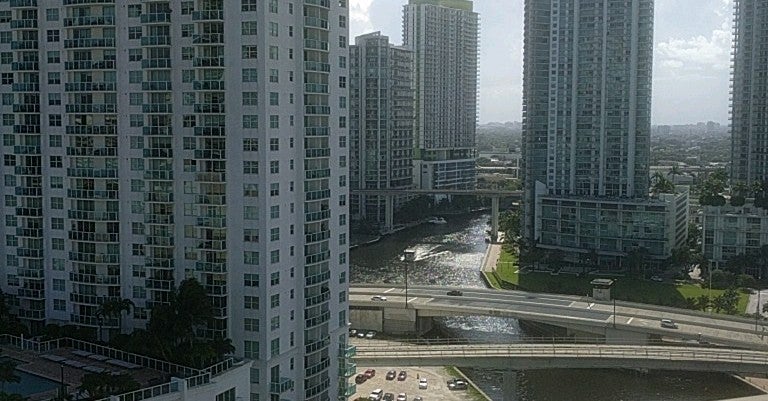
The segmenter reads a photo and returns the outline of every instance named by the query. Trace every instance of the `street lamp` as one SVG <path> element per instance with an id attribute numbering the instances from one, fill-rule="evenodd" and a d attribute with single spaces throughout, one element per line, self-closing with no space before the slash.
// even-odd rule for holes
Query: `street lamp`
<path id="1" fill-rule="evenodd" d="M 408 263 L 406 260 L 405 267 L 405 309 L 409 308 L 408 307 Z"/>
<path id="2" fill-rule="evenodd" d="M 615 330 L 616 326 L 616 298 L 615 289 L 617 288 L 616 285 L 617 280 L 615 279 L 613 283 L 613 287 L 614 291 L 611 292 L 613 303 L 613 327 Z"/>
<path id="3" fill-rule="evenodd" d="M 60 364 L 60 382 L 61 386 L 60 391 L 60 395 L 62 400 L 65 399 L 66 391 L 66 385 L 64 381 L 64 364 Z"/>

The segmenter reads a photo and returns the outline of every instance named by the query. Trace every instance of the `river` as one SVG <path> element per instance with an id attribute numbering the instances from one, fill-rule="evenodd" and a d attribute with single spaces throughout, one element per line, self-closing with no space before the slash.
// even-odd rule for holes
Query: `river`
<path id="1" fill-rule="evenodd" d="M 486 287 L 478 271 L 487 246 L 484 239 L 489 215 L 449 216 L 448 224 L 418 226 L 385 238 L 378 243 L 358 248 L 352 251 L 350 273 L 352 283 L 404 283 L 405 263 L 409 263 L 408 268 L 409 284 L 461 285 L 467 287 Z M 519 377 L 519 400 L 524 401 L 664 401 L 706 401 L 760 394 L 755 389 L 728 375 L 691 372 L 654 371 L 645 373 L 628 370 L 612 370 L 596 369 L 564 370 L 555 369 L 520 372 Z M 516 320 L 488 317 L 456 317 L 437 320 L 438 330 L 449 337 L 491 342 L 506 341 L 512 342 L 520 340 L 520 328 Z M 466 374 L 494 400 L 501 400 L 500 385 L 502 372 L 480 369 L 466 369 Z M 416 260 L 412 262 L 401 261 L 400 257 L 405 249 L 416 249 Z"/>

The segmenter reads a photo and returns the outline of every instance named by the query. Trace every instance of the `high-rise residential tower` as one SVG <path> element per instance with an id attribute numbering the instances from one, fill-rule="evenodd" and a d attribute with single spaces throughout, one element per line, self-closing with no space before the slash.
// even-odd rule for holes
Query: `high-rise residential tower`
<path id="1" fill-rule="evenodd" d="M 216 314 L 207 335 L 232 338 L 238 356 L 255 360 L 249 399 L 329 400 L 346 394 L 344 351 L 347 332 L 347 169 L 342 168 L 347 138 L 347 58 L 348 12 L 344 1 L 213 0 L 37 1 L 0 1 L 2 117 L 3 195 L 2 290 L 12 296 L 21 318 L 35 328 L 49 322 L 97 327 L 97 307 L 110 298 L 131 299 L 136 305 L 124 328 L 143 327 L 153 306 L 166 301 L 173 286 L 188 277 L 196 277 L 209 292 Z M 107 319 L 104 329 L 118 330 L 117 321 Z"/>
<path id="2" fill-rule="evenodd" d="M 634 248 L 647 248 L 652 255 L 660 258 L 668 255 L 680 236 L 677 215 L 688 196 L 676 196 L 669 208 L 673 216 L 667 215 L 660 199 L 645 202 L 649 195 L 649 173 L 653 12 L 653 0 L 631 0 L 620 2 L 605 0 L 525 0 L 523 160 L 525 176 L 525 212 L 524 229 L 528 240 L 556 249 L 571 250 L 581 253 L 592 251 L 619 254 Z"/>
<path id="3" fill-rule="evenodd" d="M 388 37 L 377 32 L 357 37 L 354 46 L 350 47 L 349 73 L 350 99 L 349 145 L 350 151 L 350 189 L 409 189 L 413 187 L 413 170 L 412 165 L 413 147 L 414 101 L 412 68 L 413 64 L 412 52 L 404 47 L 390 45 Z M 381 196 L 351 194 L 350 213 L 353 218 L 367 219 L 376 222 L 384 222 L 385 200 Z M 403 202 L 408 197 L 400 196 L 395 199 L 396 204 Z"/>
<path id="4" fill-rule="evenodd" d="M 731 183 L 734 192 L 739 192 L 738 187 L 753 188 L 755 183 L 765 185 L 768 181 L 768 131 L 766 87 L 768 83 L 768 64 L 764 58 L 768 48 L 768 38 L 762 28 L 768 24 L 768 4 L 758 0 L 735 0 L 734 9 L 731 117 L 732 150 Z M 758 254 L 768 243 L 768 210 L 749 196 L 743 205 L 703 206 L 702 232 L 703 236 L 702 251 L 713 267 L 725 268 L 729 260 L 739 255 Z M 761 275 L 760 270 L 747 265 L 750 274 Z"/>
<path id="5" fill-rule="evenodd" d="M 768 4 L 758 0 L 736 0 L 734 15 L 734 50 L 732 75 L 733 89 L 731 105 L 732 165 L 731 178 L 733 182 L 742 182 L 747 184 L 768 181 L 768 120 L 765 116 L 768 100 L 765 95 L 768 84 L 768 64 L 763 56 L 768 50 L 768 36 L 761 29 L 768 21 Z"/>
<path id="6" fill-rule="evenodd" d="M 478 14 L 473 11 L 473 3 L 468 0 L 411 0 L 404 7 L 404 46 L 413 50 L 416 97 L 415 111 L 416 119 L 415 133 L 414 176 L 417 187 L 424 189 L 474 189 L 476 183 L 475 164 L 475 143 L 477 116 L 478 38 L 479 29 Z"/>

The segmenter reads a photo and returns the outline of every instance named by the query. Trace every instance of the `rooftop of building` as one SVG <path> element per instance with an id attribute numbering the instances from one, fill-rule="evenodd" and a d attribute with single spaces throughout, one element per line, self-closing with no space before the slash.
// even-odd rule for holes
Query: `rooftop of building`
<path id="1" fill-rule="evenodd" d="M 68 393 L 76 395 L 85 375 L 92 374 L 128 375 L 139 384 L 139 389 L 125 394 L 121 399 L 129 399 L 132 392 L 155 396 L 177 392 L 186 382 L 186 388 L 192 388 L 211 383 L 212 378 L 242 364 L 231 357 L 204 369 L 196 369 L 94 343 L 68 338 L 62 338 L 46 341 L 40 341 L 4 334 L 0 337 L 0 348 L 3 356 L 12 359 L 16 364 L 15 370 L 46 379 L 57 384 L 55 388 L 46 388 L 39 392 L 24 395 L 30 401 L 40 401 L 49 400 L 57 395 L 62 382 L 67 386 Z M 106 398 L 98 401 L 110 400 Z"/>
<path id="2" fill-rule="evenodd" d="M 410 0 L 409 3 L 411 5 L 421 5 L 425 4 L 430 5 L 435 5 L 444 7 L 457 9 L 469 11 L 473 11 L 473 5 L 472 1 L 468 0 Z"/>

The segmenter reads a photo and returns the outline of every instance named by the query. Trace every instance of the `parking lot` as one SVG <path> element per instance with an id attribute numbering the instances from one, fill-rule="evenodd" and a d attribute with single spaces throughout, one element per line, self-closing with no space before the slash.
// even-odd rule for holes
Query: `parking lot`
<path id="1" fill-rule="evenodd" d="M 417 396 L 421 396 L 424 401 L 436 401 L 440 400 L 453 401 L 468 401 L 473 399 L 466 390 L 448 390 L 446 381 L 453 377 L 448 376 L 444 369 L 439 367 L 377 367 L 374 377 L 361 384 L 357 384 L 357 391 L 352 399 L 356 400 L 360 397 L 367 399 L 372 390 L 381 388 L 386 393 L 393 393 L 395 398 L 400 393 L 406 393 L 408 401 L 412 401 Z M 392 380 L 386 380 L 386 375 L 389 370 L 394 370 L 398 373 L 404 370 L 407 374 L 406 380 L 400 381 L 396 378 Z M 427 378 L 427 389 L 420 390 L 418 384 L 420 378 Z M 369 368 L 364 366 L 358 366 L 357 371 L 359 375 L 363 373 Z"/>

